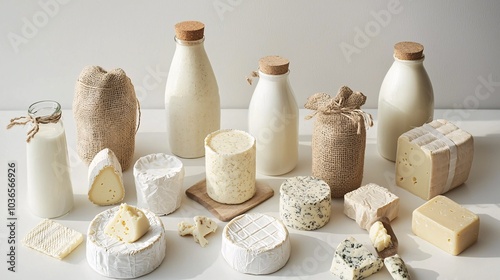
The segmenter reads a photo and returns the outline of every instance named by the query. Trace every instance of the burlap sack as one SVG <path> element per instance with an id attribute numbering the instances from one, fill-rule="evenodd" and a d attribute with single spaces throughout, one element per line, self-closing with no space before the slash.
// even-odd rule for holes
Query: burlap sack
<path id="1" fill-rule="evenodd" d="M 316 116 L 313 128 L 312 143 L 312 175 L 324 180 L 330 186 L 332 198 L 341 198 L 347 193 L 361 186 L 363 175 L 364 159 L 366 140 L 366 128 L 373 125 L 371 116 L 359 109 L 366 102 L 366 96 L 359 92 L 353 92 L 350 88 L 342 86 L 334 99 L 325 93 L 317 93 L 308 98 L 305 108 L 316 111 L 313 115 L 306 117 L 307 120 Z"/>
<path id="2" fill-rule="evenodd" d="M 77 151 L 81 159 L 88 165 L 99 151 L 105 148 L 111 149 L 117 157 L 124 171 L 132 164 L 135 145 L 135 136 L 138 126 L 138 116 L 139 106 L 133 85 L 122 69 L 114 69 L 109 72 L 98 66 L 88 66 L 83 69 L 76 83 L 73 104 L 73 111 L 77 132 Z"/>

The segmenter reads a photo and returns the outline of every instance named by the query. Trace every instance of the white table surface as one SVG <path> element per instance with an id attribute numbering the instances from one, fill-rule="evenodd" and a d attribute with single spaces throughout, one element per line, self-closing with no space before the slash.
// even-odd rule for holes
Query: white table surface
<path id="1" fill-rule="evenodd" d="M 500 273 L 500 196 L 498 186 L 500 182 L 500 110 L 436 110 L 435 118 L 445 116 L 473 135 L 475 151 L 472 169 L 467 183 L 445 194 L 450 198 L 477 214 L 481 222 L 478 242 L 457 256 L 452 256 L 414 235 L 411 231 L 411 212 L 426 201 L 396 186 L 394 182 L 394 164 L 380 157 L 376 149 L 376 110 L 366 110 L 374 116 L 375 126 L 368 130 L 363 184 L 371 182 L 384 186 L 401 198 L 399 217 L 391 223 L 399 241 L 399 253 L 406 262 L 413 279 L 475 279 L 496 278 Z M 33 215 L 26 208 L 26 172 L 25 129 L 18 127 L 9 130 L 5 129 L 9 119 L 25 113 L 18 111 L 0 111 L 1 175 L 0 197 L 1 201 L 0 251 L 1 255 L 0 279 L 108 279 L 94 272 L 88 265 L 85 256 L 87 227 L 95 215 L 111 207 L 94 206 L 87 198 L 87 166 L 80 161 L 76 153 L 76 130 L 71 110 L 64 110 L 63 114 L 68 142 L 75 202 L 73 210 L 68 214 L 55 220 L 64 225 L 84 233 L 85 240 L 77 249 L 63 260 L 58 260 L 30 249 L 21 244 L 21 240 L 41 219 Z M 184 195 L 180 209 L 169 215 L 161 217 L 167 231 L 167 241 L 166 256 L 161 266 L 143 279 L 237 279 L 254 279 L 258 276 L 240 274 L 228 266 L 220 254 L 222 228 L 226 223 L 219 221 L 203 207 Z M 291 256 L 287 264 L 274 274 L 258 277 L 265 279 L 337 279 L 329 271 L 335 247 L 348 236 L 353 236 L 372 250 L 367 232 L 343 214 L 343 199 L 333 199 L 331 219 L 327 225 L 315 231 L 302 231 L 289 229 L 292 248 Z M 311 174 L 311 146 L 312 120 L 303 120 L 310 111 L 300 110 L 299 165 L 291 172 L 282 176 L 273 177 L 258 175 L 257 179 L 268 183 L 275 191 L 274 196 L 249 212 L 263 212 L 278 217 L 279 186 L 287 177 Z M 134 161 L 147 154 L 162 152 L 169 153 L 167 145 L 163 110 L 143 110 L 140 129 L 137 134 Z M 16 255 L 16 273 L 7 271 L 7 213 L 7 161 L 14 161 L 18 164 Z M 194 215 L 204 215 L 214 218 L 219 226 L 217 232 L 208 236 L 209 245 L 203 248 L 190 237 L 180 237 L 177 233 L 177 224 L 182 221 L 191 221 Z M 247 110 L 226 109 L 222 111 L 222 128 L 247 129 Z M 204 158 L 187 160 L 182 158 L 186 172 L 184 187 L 186 189 L 204 177 Z M 136 195 L 132 167 L 123 173 L 126 191 L 125 202 L 136 205 Z M 391 279 L 385 268 L 368 279 Z"/>

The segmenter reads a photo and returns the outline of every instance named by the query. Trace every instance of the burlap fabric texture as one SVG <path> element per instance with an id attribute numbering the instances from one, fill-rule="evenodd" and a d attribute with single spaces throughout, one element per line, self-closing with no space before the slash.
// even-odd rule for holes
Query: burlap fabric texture
<path id="1" fill-rule="evenodd" d="M 114 152 L 120 162 L 122 170 L 126 170 L 132 163 L 135 145 L 135 136 L 138 126 L 140 113 L 139 105 L 132 82 L 123 70 L 119 68 L 107 71 L 98 66 L 87 66 L 82 71 L 76 83 L 73 104 L 73 111 L 77 132 L 77 152 L 81 159 L 88 165 L 97 153 L 106 147 Z"/>
<path id="2" fill-rule="evenodd" d="M 305 119 L 316 117 L 313 127 L 312 144 L 312 175 L 324 180 L 330 186 L 332 198 L 342 198 L 346 193 L 356 189 L 361 186 L 363 176 L 364 158 L 366 142 L 366 129 L 373 124 L 371 115 L 359 109 L 366 102 L 366 96 L 359 92 L 354 92 L 348 87 L 342 86 L 334 98 L 325 93 L 317 93 L 308 98 L 305 108 L 316 111 Z"/>

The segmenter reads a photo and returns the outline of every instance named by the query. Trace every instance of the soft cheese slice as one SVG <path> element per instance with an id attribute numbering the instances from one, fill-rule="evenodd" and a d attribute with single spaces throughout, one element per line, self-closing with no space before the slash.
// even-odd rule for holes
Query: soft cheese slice
<path id="1" fill-rule="evenodd" d="M 128 204 L 124 203 L 119 206 L 119 210 L 118 210 L 113 218 L 107 225 L 105 229 L 105 233 L 121 241 L 130 243 L 134 242 L 140 238 L 149 230 L 150 225 L 148 219 L 142 211 L 135 207 L 127 205 Z"/>
<path id="2" fill-rule="evenodd" d="M 362 244 L 352 237 L 349 237 L 341 242 L 336 249 L 330 270 L 334 274 L 343 280 L 350 279 L 363 279 L 379 271 L 383 266 L 383 260 L 375 256 Z"/>
<path id="3" fill-rule="evenodd" d="M 384 226 L 381 221 L 377 221 L 370 227 L 369 232 L 369 236 L 371 241 L 373 245 L 377 251 L 381 251 L 385 249 L 391 245 L 391 237 L 387 232 L 386 228 Z"/>
<path id="4" fill-rule="evenodd" d="M 394 280 L 411 280 L 411 278 L 407 268 L 403 259 L 397 254 L 385 258 L 384 261 L 385 266 L 391 275 Z"/>
<path id="5" fill-rule="evenodd" d="M 314 230 L 323 227 L 330 220 L 331 210 L 331 191 L 329 185 L 324 181 L 315 177 L 309 176 L 297 176 L 285 180 L 280 188 L 280 203 L 279 207 L 280 217 L 285 225 L 289 227 L 301 230 Z"/>
<path id="6" fill-rule="evenodd" d="M 89 266 L 97 272 L 107 277 L 116 278 L 136 278 L 149 273 L 156 269 L 162 263 L 165 256 L 166 248 L 166 233 L 161 219 L 152 212 L 146 209 L 141 209 L 149 221 L 150 227 L 148 231 L 138 240 L 133 243 L 122 242 L 111 236 L 105 233 L 105 227 L 112 221 L 121 208 L 117 206 L 98 214 L 90 223 L 87 235 L 86 252 L 86 256 Z"/>
<path id="7" fill-rule="evenodd" d="M 112 150 L 105 148 L 96 154 L 89 166 L 88 176 L 89 186 L 88 197 L 91 202 L 98 205 L 111 205 L 119 203 L 123 200 L 125 193 L 122 177 L 122 170 L 118 159 Z"/>
<path id="8" fill-rule="evenodd" d="M 473 136 L 451 123 L 445 120 L 435 120 L 435 121 L 413 129 L 399 136 L 398 143 L 396 161 L 396 183 L 399 187 L 403 188 L 420 197 L 427 200 L 437 195 L 442 194 L 464 183 L 468 178 L 472 164 L 473 156 Z"/>
<path id="9" fill-rule="evenodd" d="M 242 273 L 253 274 L 270 274 L 282 268 L 287 262 L 290 256 L 291 246 L 288 232 L 284 224 L 274 217 L 259 213 L 252 213 L 238 216 L 231 220 L 224 228 L 222 236 L 222 245 L 221 252 L 223 257 L 232 268 Z"/>
<path id="10" fill-rule="evenodd" d="M 58 259 L 62 259 L 74 250 L 83 240 L 83 235 L 75 230 L 66 227 L 52 220 L 45 219 L 28 233 L 22 241 L 26 246 Z"/>
<path id="11" fill-rule="evenodd" d="M 373 223 L 383 217 L 387 217 L 390 221 L 398 216 L 399 208 L 399 198 L 385 188 L 373 183 L 370 183 L 359 188 L 344 195 L 344 213 L 350 218 L 355 220 L 360 227 L 368 230 Z"/>
<path id="12" fill-rule="evenodd" d="M 188 235 L 192 235 L 195 241 L 195 242 L 199 243 L 203 248 L 209 243 L 205 236 L 216 231 L 218 227 L 216 223 L 208 217 L 200 216 L 195 216 L 194 219 L 195 223 L 193 224 L 195 225 L 184 222 L 178 223 L 178 231 L 179 235 L 183 236 Z"/>
<path id="13" fill-rule="evenodd" d="M 447 197 L 438 195 L 425 203 L 413 211 L 412 220 L 412 229 L 413 233 L 425 240 L 445 251 L 453 255 L 457 255 L 477 241 L 479 232 L 479 226 L 480 222 L 478 216 Z"/>

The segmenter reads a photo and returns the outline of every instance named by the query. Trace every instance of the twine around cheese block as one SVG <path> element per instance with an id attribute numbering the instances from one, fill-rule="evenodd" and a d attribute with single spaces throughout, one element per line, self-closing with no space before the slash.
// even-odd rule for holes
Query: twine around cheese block
<path id="1" fill-rule="evenodd" d="M 313 126 L 312 145 L 312 175 L 323 180 L 330 186 L 332 198 L 341 198 L 347 193 L 361 186 L 363 174 L 366 139 L 366 128 L 372 125 L 372 119 L 370 115 L 364 112 L 359 108 L 366 102 L 366 97 L 360 92 L 354 92 L 349 88 L 344 86 L 339 89 L 337 96 L 333 98 L 325 93 L 318 93 L 308 98 L 305 108 L 317 111 L 306 119 L 317 116 Z"/>
<path id="2" fill-rule="evenodd" d="M 105 148 L 111 149 L 117 157 L 123 170 L 127 169 L 132 163 L 135 145 L 135 136 L 138 125 L 138 115 L 139 104 L 131 81 L 122 69 L 115 69 L 107 71 L 98 66 L 88 66 L 83 69 L 76 83 L 73 104 L 73 111 L 77 132 L 77 152 L 81 159 L 88 165 L 99 151 Z"/>

